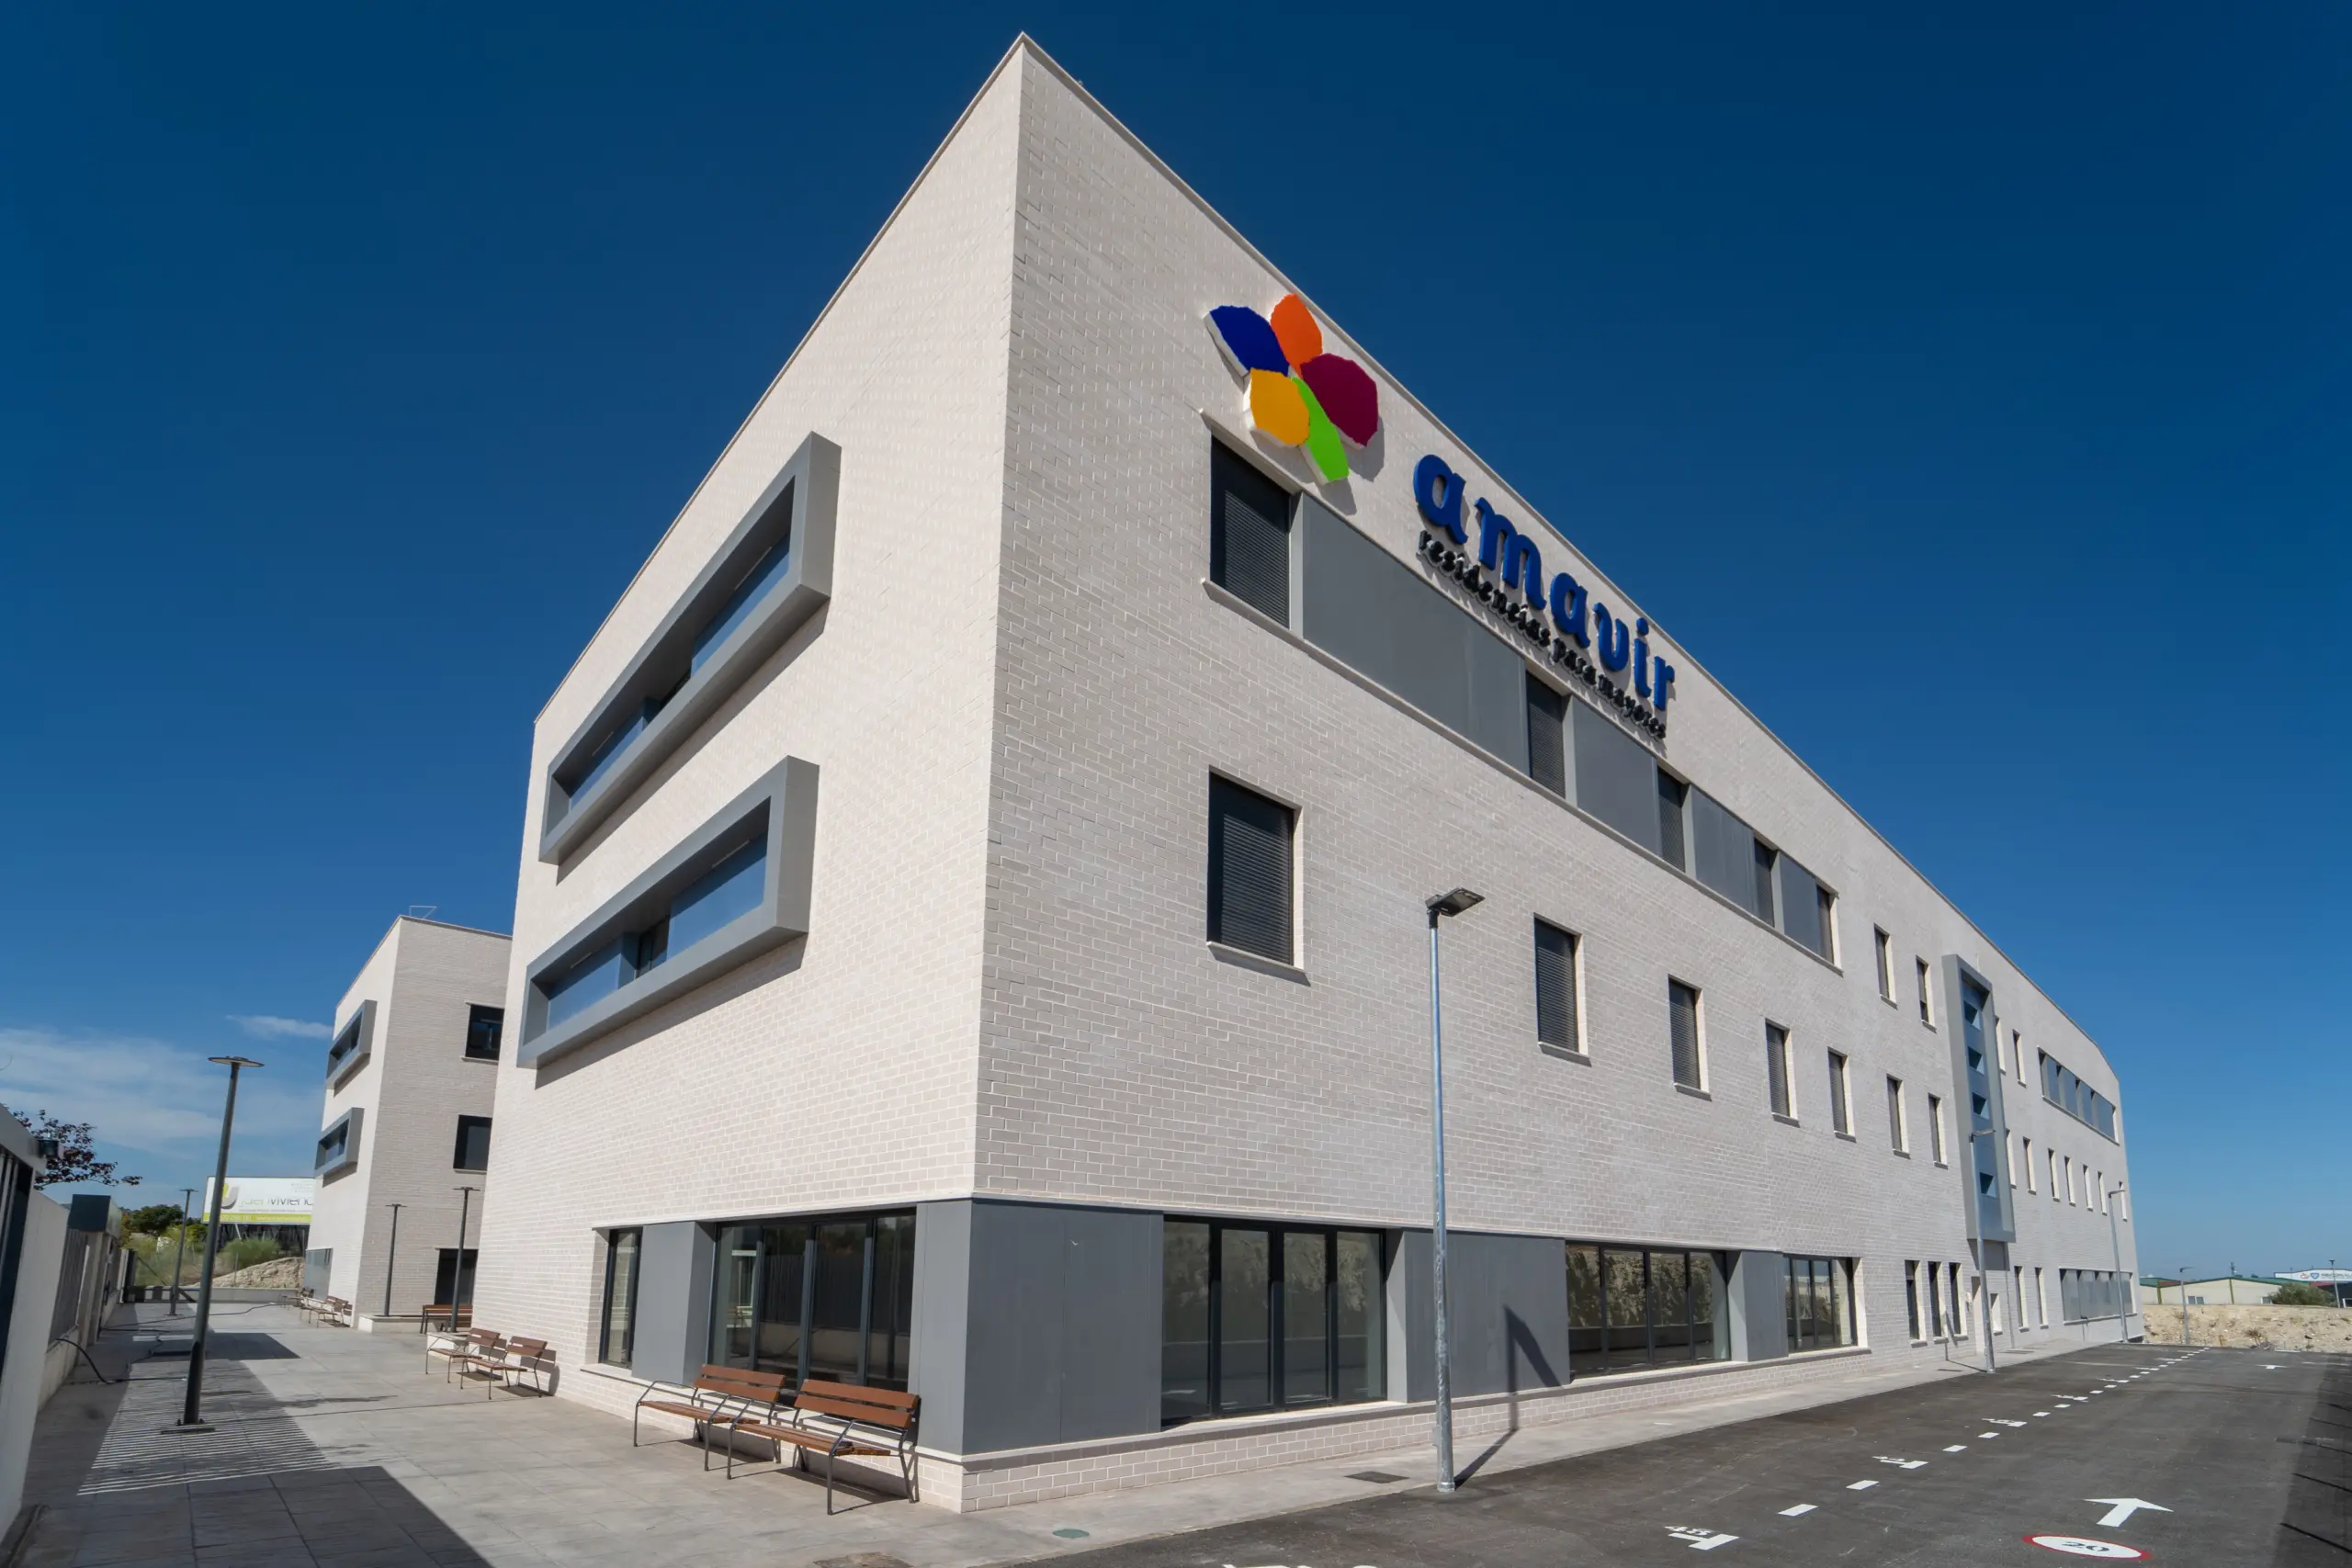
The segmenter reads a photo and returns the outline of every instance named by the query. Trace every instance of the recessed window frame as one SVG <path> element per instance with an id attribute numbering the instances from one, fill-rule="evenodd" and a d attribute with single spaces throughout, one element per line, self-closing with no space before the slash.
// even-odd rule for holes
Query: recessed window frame
<path id="1" fill-rule="evenodd" d="M 504 1007 L 486 1004 L 469 1004 L 469 1016 L 463 1051 L 464 1059 L 496 1063 L 502 1057 Z M 486 1034 L 489 1049 L 481 1049 L 481 1042 Z"/>
<path id="2" fill-rule="evenodd" d="M 1908 1156 L 1910 1152 L 1908 1141 L 1907 1112 L 1902 1078 L 1888 1074 L 1885 1078 L 1891 1146 L 1893 1153 Z"/>
<path id="3" fill-rule="evenodd" d="M 339 1175 L 357 1167 L 365 1119 L 365 1107 L 353 1107 L 323 1129 L 317 1139 L 313 1177 L 322 1179 Z"/>
<path id="4" fill-rule="evenodd" d="M 1588 1056 L 1584 1013 L 1584 944 L 1579 933 L 1561 924 L 1537 916 L 1533 918 L 1533 948 L 1536 965 L 1535 990 L 1538 1043 L 1548 1054 L 1582 1059 Z M 1566 1039 L 1553 1039 L 1546 1034 L 1541 976 L 1544 955 L 1544 937 L 1547 932 L 1566 941 L 1566 979 L 1568 987 Z"/>
<path id="5" fill-rule="evenodd" d="M 1792 1031 L 1770 1019 L 1764 1021 L 1767 1069 L 1768 1107 L 1773 1115 L 1793 1124 L 1799 1122 L 1793 1097 L 1793 1061 L 1792 1048 Z"/>
<path id="6" fill-rule="evenodd" d="M 365 999 L 355 1013 L 334 1035 L 327 1055 L 326 1075 L 329 1092 L 339 1090 L 371 1058 L 378 1009 L 375 999 Z"/>
<path id="7" fill-rule="evenodd" d="M 598 1325 L 598 1359 L 601 1364 L 627 1368 L 633 1364 L 633 1342 L 643 1255 L 641 1227 L 618 1227 L 606 1232 L 605 1265 Z M 617 1301 L 620 1309 L 616 1325 L 615 1308 Z"/>
<path id="8" fill-rule="evenodd" d="M 1706 1043 L 1704 988 L 1673 976 L 1668 976 L 1669 1043 L 1669 1063 L 1675 1087 L 1678 1090 L 1704 1098 L 1710 1096 Z M 1689 992 L 1694 1081 L 1686 1082 L 1681 1075 L 1681 1064 L 1674 1059 L 1673 1040 L 1674 1023 L 1678 1002 L 1677 991 Z"/>
<path id="9" fill-rule="evenodd" d="M 1891 936 L 1883 928 L 1872 927 L 1876 956 L 1879 993 L 1883 1000 L 1891 1005 L 1897 1005 L 1894 987 L 1893 963 L 1893 943 Z"/>
<path id="10" fill-rule="evenodd" d="M 452 1166 L 453 1170 L 476 1173 L 487 1172 L 488 1168 L 490 1135 L 493 1118 L 486 1115 L 459 1114 L 458 1118 Z M 466 1164 L 471 1134 L 480 1133 L 481 1160 L 479 1164 Z"/>
<path id="11" fill-rule="evenodd" d="M 1300 806 L 1220 770 L 1209 773 L 1208 810 L 1204 829 L 1204 934 L 1212 950 L 1285 971 L 1303 971 L 1303 837 L 1306 816 Z M 1219 837 L 1218 794 L 1220 787 L 1273 807 L 1283 815 L 1286 831 L 1286 945 L 1282 954 L 1269 953 L 1229 939 L 1241 933 L 1229 931 L 1220 915 L 1221 904 L 1217 892 L 1222 863 L 1218 849 Z"/>
<path id="12" fill-rule="evenodd" d="M 1928 1114 L 1930 1126 L 1932 1156 L 1934 1164 L 1939 1167 L 1947 1166 L 1948 1162 L 1942 1097 L 1931 1094 L 1927 1099 Z"/>
<path id="13" fill-rule="evenodd" d="M 555 750 L 538 779 L 542 806 L 539 860 L 560 864 L 616 814 L 640 784 L 831 597 L 842 449 L 812 432 L 746 510 L 734 528 L 570 737 Z M 781 544 L 790 552 L 788 565 L 743 618 L 706 651 L 695 649 L 697 638 L 722 616 L 731 596 L 773 547 Z M 658 705 L 616 758 L 578 795 L 559 781 L 585 772 L 590 755 L 631 711 L 644 712 L 649 702 Z"/>
<path id="14" fill-rule="evenodd" d="M 1850 1056 L 1847 1054 L 1830 1048 L 1826 1054 L 1830 1085 L 1830 1109 L 1832 1130 L 1836 1135 L 1850 1140 L 1854 1138 L 1850 1087 Z"/>
<path id="15" fill-rule="evenodd" d="M 610 1032 L 789 941 L 808 934 L 819 775 L 817 764 L 788 756 L 532 962 L 526 974 L 524 1025 L 517 1051 L 518 1066 L 539 1066 Z M 742 835 L 754 826 L 763 836 L 764 863 L 759 904 L 688 948 L 667 953 L 659 967 L 645 969 L 562 1022 L 548 1025 L 549 981 L 617 940 L 657 924 L 673 899 L 749 841 Z"/>
<path id="16" fill-rule="evenodd" d="M 1933 990 L 1930 967 L 1926 958 L 1915 956 L 1915 973 L 1918 992 L 1918 1006 L 1919 1019 L 1922 1024 L 1932 1029 L 1936 1026 L 1932 997 Z"/>

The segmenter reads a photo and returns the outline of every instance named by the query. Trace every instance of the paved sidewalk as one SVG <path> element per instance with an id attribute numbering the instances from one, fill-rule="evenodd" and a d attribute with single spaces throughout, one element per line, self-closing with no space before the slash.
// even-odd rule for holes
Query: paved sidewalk
<path id="1" fill-rule="evenodd" d="M 426 1365 L 418 1337 L 306 1325 L 287 1307 L 265 1305 L 220 1310 L 205 1406 L 215 1434 L 175 1438 L 158 1429 L 177 1417 L 187 1362 L 155 1335 L 187 1329 L 151 1306 L 104 1337 L 98 1359 L 119 1383 L 70 1383 L 42 1414 L 27 1496 L 48 1508 L 19 1562 L 26 1568 L 532 1568 L 547 1564 L 685 1567 L 757 1561 L 782 1568 L 976 1568 L 1280 1514 L 1426 1484 L 1431 1461 L 1427 1450 L 1369 1455 L 966 1515 L 893 1499 L 825 1517 L 821 1485 L 785 1473 L 706 1474 L 697 1448 L 666 1439 L 632 1450 L 626 1423 L 568 1401 L 454 1387 Z M 1957 1367 L 1891 1372 L 1864 1361 L 1840 1377 L 1794 1390 L 1531 1427 L 1460 1455 L 1482 1475 L 1905 1386 L 1974 1375 Z M 1384 1471 L 1407 1479 L 1370 1484 L 1353 1475 Z"/>

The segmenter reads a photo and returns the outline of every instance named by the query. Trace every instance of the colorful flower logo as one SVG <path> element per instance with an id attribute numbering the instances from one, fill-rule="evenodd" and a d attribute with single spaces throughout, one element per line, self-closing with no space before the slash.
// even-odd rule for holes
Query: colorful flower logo
<path id="1" fill-rule="evenodd" d="M 1219 306 L 1208 317 L 1231 364 L 1248 378 L 1251 420 L 1258 430 L 1286 446 L 1305 447 L 1324 480 L 1336 482 L 1350 474 L 1345 443 L 1363 448 L 1380 429 L 1377 385 L 1354 361 L 1324 351 L 1322 332 L 1298 294 L 1285 295 L 1267 319 L 1246 306 Z"/>

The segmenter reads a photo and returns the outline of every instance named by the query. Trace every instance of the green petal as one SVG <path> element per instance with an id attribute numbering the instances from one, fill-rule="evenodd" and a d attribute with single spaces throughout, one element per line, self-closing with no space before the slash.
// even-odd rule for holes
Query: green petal
<path id="1" fill-rule="evenodd" d="M 1312 390 L 1302 378 L 1295 376 L 1291 378 L 1308 410 L 1308 427 L 1306 447 L 1326 482 L 1347 479 L 1350 471 L 1340 432 L 1328 416 Z"/>

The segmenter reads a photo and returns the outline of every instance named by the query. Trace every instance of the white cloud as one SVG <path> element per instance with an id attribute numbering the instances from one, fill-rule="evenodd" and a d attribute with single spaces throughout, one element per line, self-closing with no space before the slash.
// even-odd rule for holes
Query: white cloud
<path id="1" fill-rule="evenodd" d="M 194 1157 L 206 1167 L 216 1145 L 226 1084 L 224 1069 L 209 1062 L 206 1051 L 141 1037 L 0 1026 L 0 1101 L 25 1117 L 44 1109 L 62 1121 L 89 1122 L 103 1155 L 132 1150 L 175 1160 Z M 300 1150 L 316 1136 L 320 1093 L 315 1065 L 306 1051 L 300 1059 L 241 1076 L 236 1120 L 238 1150 L 286 1158 L 278 1145 Z"/>
<path id="2" fill-rule="evenodd" d="M 333 1032 L 330 1024 L 270 1015 L 227 1015 L 230 1021 L 236 1023 L 251 1036 L 260 1039 L 299 1038 L 323 1040 L 330 1038 Z"/>

